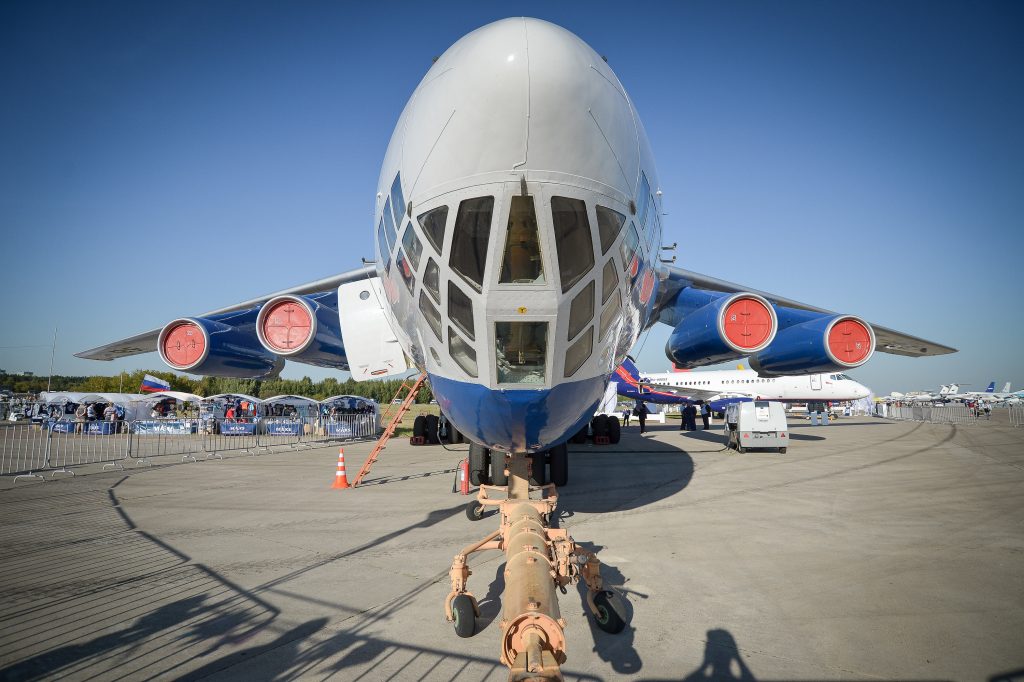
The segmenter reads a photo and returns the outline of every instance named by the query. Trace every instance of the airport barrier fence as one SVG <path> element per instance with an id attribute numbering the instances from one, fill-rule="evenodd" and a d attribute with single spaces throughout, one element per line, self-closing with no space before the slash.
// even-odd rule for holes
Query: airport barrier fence
<path id="1" fill-rule="evenodd" d="M 949 405 L 943 406 L 921 405 L 910 405 L 898 406 L 888 405 L 886 418 L 896 420 L 917 421 L 922 422 L 960 424 L 972 424 L 977 422 L 979 417 L 977 409 L 964 405 Z"/>
<path id="2" fill-rule="evenodd" d="M 1024 427 L 1024 405 L 1011 405 L 1008 407 L 1009 415 L 1009 421 L 1012 426 L 1017 427 Z"/>
<path id="3" fill-rule="evenodd" d="M 275 447 L 286 448 L 315 447 L 336 441 L 352 441 L 376 438 L 381 430 L 376 414 L 344 414 L 331 417 L 290 418 L 284 417 L 269 417 L 246 421 L 218 419 L 151 419 L 128 422 L 95 421 L 81 422 L 59 420 L 33 424 L 0 424 L 0 475 L 40 478 L 38 472 L 50 471 L 52 477 L 61 472 L 73 474 L 73 467 L 97 463 L 119 468 L 129 461 L 139 464 L 153 464 L 153 457 L 178 456 L 181 460 L 220 457 L 229 452 L 255 454 Z"/>

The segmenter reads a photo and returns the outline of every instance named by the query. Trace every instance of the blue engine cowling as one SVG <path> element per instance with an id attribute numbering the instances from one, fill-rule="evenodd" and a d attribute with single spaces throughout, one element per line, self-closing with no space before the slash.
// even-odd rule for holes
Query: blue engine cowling
<path id="1" fill-rule="evenodd" d="M 699 367 L 733 359 L 761 351 L 772 343 L 778 324 L 775 308 L 761 296 L 747 292 L 728 294 L 687 287 L 680 292 L 668 317 L 670 321 L 679 320 L 666 345 L 666 355 L 680 368 Z"/>
<path id="2" fill-rule="evenodd" d="M 345 370 L 349 369 L 341 333 L 336 294 L 330 292 L 312 296 L 296 295 L 284 295 L 273 298 L 261 307 L 255 323 L 259 341 L 264 349 L 283 358 L 316 366 Z"/>
<path id="3" fill-rule="evenodd" d="M 768 347 L 750 358 L 750 367 L 763 375 L 802 375 L 841 370 L 848 370 L 864 364 L 873 354 L 875 347 L 875 335 L 870 325 L 858 317 L 847 315 L 824 314 L 781 307 L 777 311 L 782 328 Z"/>
<path id="4" fill-rule="evenodd" d="M 199 375 L 239 378 L 262 378 L 278 373 L 283 366 L 284 362 L 263 348 L 256 338 L 255 329 L 256 307 L 211 318 L 182 318 L 172 321 L 161 330 L 158 341 L 158 351 L 163 361 L 172 369 Z"/>

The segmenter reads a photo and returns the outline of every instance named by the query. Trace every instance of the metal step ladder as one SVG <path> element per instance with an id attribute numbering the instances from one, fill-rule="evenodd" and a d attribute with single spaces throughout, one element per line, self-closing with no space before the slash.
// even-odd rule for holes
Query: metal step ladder
<path id="1" fill-rule="evenodd" d="M 423 383 L 427 378 L 425 373 L 421 373 L 411 385 L 407 379 L 403 382 L 386 409 L 383 418 L 387 425 L 376 445 L 361 468 L 351 487 L 357 487 L 368 473 L 391 437 L 405 414 L 414 402 Z M 401 400 L 394 415 L 389 417 L 389 413 L 394 406 L 395 400 Z"/>

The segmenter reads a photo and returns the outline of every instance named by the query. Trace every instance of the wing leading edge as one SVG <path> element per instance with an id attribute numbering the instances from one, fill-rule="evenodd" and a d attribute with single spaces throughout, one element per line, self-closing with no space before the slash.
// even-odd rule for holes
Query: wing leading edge
<path id="1" fill-rule="evenodd" d="M 376 273 L 373 265 L 361 268 L 286 289 L 198 315 L 195 317 L 208 317 L 251 308 L 278 296 L 290 294 L 298 295 L 314 293 L 337 289 L 340 285 L 374 277 Z M 119 358 L 156 351 L 160 328 L 74 354 L 83 359 L 110 361 Z"/>
<path id="2" fill-rule="evenodd" d="M 684 287 L 691 286 L 696 288 L 727 293 L 748 292 L 759 295 L 773 302 L 783 306 L 820 313 L 835 314 L 835 312 L 770 293 L 676 267 L 668 267 L 669 277 L 663 301 L 670 302 L 678 291 Z M 933 356 L 957 352 L 957 349 L 871 323 L 876 336 L 876 350 L 887 353 L 913 357 Z"/>

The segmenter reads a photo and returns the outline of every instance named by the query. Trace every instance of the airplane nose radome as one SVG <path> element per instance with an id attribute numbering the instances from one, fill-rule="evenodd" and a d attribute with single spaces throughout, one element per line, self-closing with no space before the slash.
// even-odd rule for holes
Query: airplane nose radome
<path id="1" fill-rule="evenodd" d="M 500 451 L 525 452 L 540 451 L 564 441 L 579 430 L 592 416 L 607 384 L 607 377 L 601 377 L 565 384 L 559 384 L 550 389 L 524 389 L 494 390 L 484 386 L 430 375 L 431 387 L 443 412 L 461 432 L 468 436 L 471 441 Z"/>
<path id="2" fill-rule="evenodd" d="M 568 158 L 577 175 L 632 196 L 635 190 L 623 178 L 639 177 L 640 144 L 647 145 L 629 100 L 614 72 L 595 51 L 570 31 L 538 19 L 516 18 L 497 21 L 468 34 L 448 49 L 428 71 L 407 104 L 391 140 L 382 169 L 381 186 L 389 185 L 397 169 L 404 177 L 417 178 L 411 194 L 439 192 L 463 179 L 493 173 L 544 171 L 565 167 Z"/>

